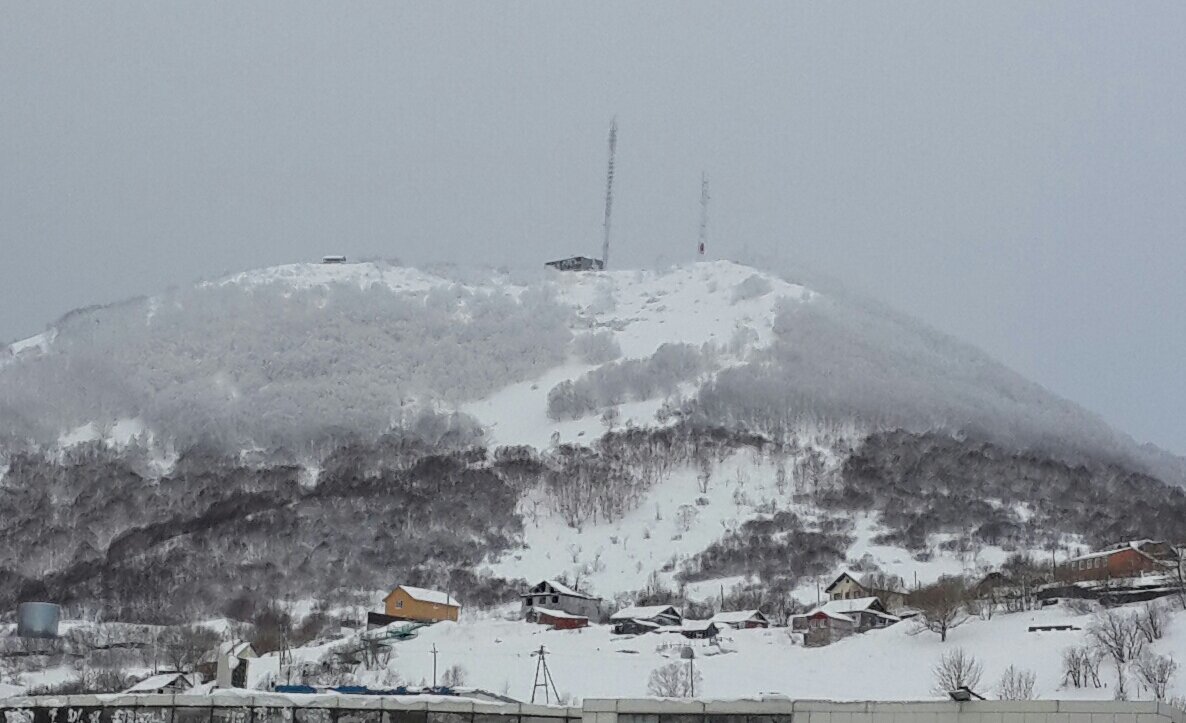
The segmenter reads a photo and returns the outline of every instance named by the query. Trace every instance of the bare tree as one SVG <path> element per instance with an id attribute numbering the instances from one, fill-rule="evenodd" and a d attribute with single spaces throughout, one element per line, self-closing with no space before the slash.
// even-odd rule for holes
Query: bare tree
<path id="1" fill-rule="evenodd" d="M 1157 700 L 1162 701 L 1166 700 L 1169 683 L 1177 670 L 1177 663 L 1170 657 L 1147 652 L 1136 661 L 1136 669 L 1139 677 L 1153 693 Z"/>
<path id="2" fill-rule="evenodd" d="M 1137 616 L 1133 614 L 1123 614 L 1115 610 L 1104 610 L 1096 614 L 1087 629 L 1088 636 L 1095 646 L 1112 658 L 1119 669 L 1139 656 L 1144 649 L 1145 641 Z"/>
<path id="3" fill-rule="evenodd" d="M 1018 669 L 1011 664 L 1003 673 L 998 683 L 997 690 L 997 699 L 1014 701 L 1033 700 L 1036 675 L 1032 670 Z"/>
<path id="4" fill-rule="evenodd" d="M 657 668 L 652 671 L 648 682 L 648 692 L 652 695 L 660 697 L 692 697 L 694 689 L 699 688 L 702 680 L 699 671 L 692 672 L 688 664 L 681 662 L 673 661 Z"/>
<path id="5" fill-rule="evenodd" d="M 1136 615 L 1138 627 L 1148 643 L 1152 643 L 1163 636 L 1166 620 L 1166 614 L 1162 603 L 1150 599 Z"/>
<path id="6" fill-rule="evenodd" d="M 979 685 L 983 671 L 983 666 L 975 657 L 965 652 L 963 648 L 957 648 L 944 654 L 933 669 L 935 685 L 934 692 L 939 695 L 945 695 L 949 692 L 964 687 L 972 689 Z"/>
<path id="7" fill-rule="evenodd" d="M 1077 688 L 1084 687 L 1090 684 L 1097 688 L 1102 687 L 1099 678 L 1099 665 L 1103 656 L 1101 652 L 1089 646 L 1068 647 L 1063 653 L 1064 684 L 1070 684 Z"/>
<path id="8" fill-rule="evenodd" d="M 467 671 L 463 666 L 455 664 L 447 669 L 444 673 L 441 679 L 442 685 L 448 688 L 455 688 L 465 685 L 467 678 Z"/>
<path id="9" fill-rule="evenodd" d="M 205 656 L 216 648 L 220 640 L 218 634 L 212 630 L 200 625 L 167 628 L 158 639 L 159 648 L 165 662 L 178 672 L 193 672 Z"/>
<path id="10" fill-rule="evenodd" d="M 916 632 L 929 631 L 940 635 L 941 641 L 945 642 L 949 631 L 967 621 L 966 602 L 968 595 L 966 581 L 961 577 L 948 577 L 917 591 L 911 598 L 912 604 L 918 611 Z"/>

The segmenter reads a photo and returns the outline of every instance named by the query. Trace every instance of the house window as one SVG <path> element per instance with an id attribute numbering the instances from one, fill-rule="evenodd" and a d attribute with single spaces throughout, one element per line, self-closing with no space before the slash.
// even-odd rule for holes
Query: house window
<path id="1" fill-rule="evenodd" d="M 559 597 L 557 596 L 553 596 L 552 599 L 552 603 L 555 604 L 559 602 Z"/>
<path id="2" fill-rule="evenodd" d="M 538 604 L 542 604 L 540 605 L 546 604 L 547 600 L 546 597 L 541 596 L 538 600 Z"/>
<path id="3" fill-rule="evenodd" d="M 401 609 L 405 606 L 403 600 L 397 600 L 395 606 L 397 609 Z"/>
<path id="4" fill-rule="evenodd" d="M 526 605 L 529 607 L 533 606 L 533 602 L 534 602 L 533 598 L 529 597 L 527 598 L 526 599 Z"/>

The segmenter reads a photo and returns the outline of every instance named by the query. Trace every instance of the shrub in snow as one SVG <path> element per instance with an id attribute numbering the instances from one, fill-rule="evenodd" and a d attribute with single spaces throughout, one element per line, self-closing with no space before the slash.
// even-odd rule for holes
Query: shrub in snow
<path id="1" fill-rule="evenodd" d="M 659 697 L 673 698 L 694 697 L 695 690 L 702 689 L 702 677 L 699 670 L 695 670 L 688 662 L 679 662 L 673 661 L 654 669 L 650 675 L 647 689 L 649 694 Z"/>
<path id="2" fill-rule="evenodd" d="M 463 666 L 456 664 L 447 669 L 442 676 L 440 681 L 443 686 L 450 688 L 454 688 L 466 685 L 467 675 L 467 671 Z"/>
<path id="3" fill-rule="evenodd" d="M 1018 669 L 1011 665 L 1003 673 L 997 685 L 997 698 L 1001 700 L 1017 701 L 1033 699 L 1036 676 L 1032 670 Z"/>
<path id="4" fill-rule="evenodd" d="M 973 690 L 979 685 L 983 671 L 983 666 L 975 657 L 965 652 L 963 648 L 957 648 L 944 654 L 933 669 L 933 676 L 935 684 L 934 691 L 936 695 L 945 695 L 949 692 L 964 687 Z"/>

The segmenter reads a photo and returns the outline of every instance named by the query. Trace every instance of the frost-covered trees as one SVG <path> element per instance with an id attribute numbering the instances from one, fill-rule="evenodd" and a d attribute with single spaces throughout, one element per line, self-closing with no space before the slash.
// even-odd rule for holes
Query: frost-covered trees
<path id="1" fill-rule="evenodd" d="M 609 363 L 587 373 L 576 380 L 567 380 L 556 385 L 548 394 L 548 416 L 555 420 L 578 419 L 607 407 L 630 401 L 641 401 L 675 393 L 679 384 L 693 379 L 713 364 L 713 353 L 711 349 L 702 349 L 693 345 L 668 343 L 662 345 L 647 359 L 632 359 Z"/>
<path id="2" fill-rule="evenodd" d="M 572 343 L 573 353 L 584 362 L 590 364 L 601 364 L 618 359 L 621 355 L 621 350 L 612 331 L 605 330 L 583 333 L 575 336 Z"/>
<path id="3" fill-rule="evenodd" d="M 534 286 L 518 295 L 441 284 L 426 292 L 400 292 L 378 284 L 365 289 L 346 283 L 305 289 L 288 285 L 206 285 L 170 292 L 159 298 L 88 310 L 63 319 L 50 353 L 3 367 L 0 377 L 0 417 L 0 436 L 54 441 L 59 433 L 90 421 L 140 417 L 159 437 L 176 441 L 180 449 L 201 443 L 223 449 L 253 446 L 293 448 L 326 440 L 370 439 L 406 421 L 407 409 L 436 400 L 451 403 L 476 398 L 562 362 L 568 352 L 570 309 L 554 300 L 546 286 Z"/>
<path id="4" fill-rule="evenodd" d="M 1139 678 L 1149 689 L 1157 700 L 1161 701 L 1166 699 L 1169 685 L 1177 670 L 1177 664 L 1171 657 L 1145 652 L 1136 662 L 1136 669 Z"/>

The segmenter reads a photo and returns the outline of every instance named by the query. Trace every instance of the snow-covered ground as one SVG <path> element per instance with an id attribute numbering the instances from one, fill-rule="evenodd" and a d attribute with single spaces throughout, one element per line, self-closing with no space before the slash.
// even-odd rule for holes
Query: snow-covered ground
<path id="1" fill-rule="evenodd" d="M 1063 686 L 1061 660 L 1064 649 L 1087 642 L 1084 630 L 1030 633 L 1030 625 L 1070 624 L 1085 629 L 1091 617 L 1054 607 L 1038 611 L 997 616 L 987 621 L 974 618 L 952 631 L 944 644 L 934 633 L 919 632 L 911 622 L 850 637 L 826 647 L 804 648 L 793 641 L 786 628 L 728 631 L 719 647 L 669 634 L 615 636 L 606 625 L 571 631 L 554 631 L 535 625 L 488 616 L 438 624 L 422 630 L 416 638 L 394 644 L 395 654 L 385 670 L 360 673 L 360 682 L 384 686 L 396 677 L 408 684 L 432 683 L 433 647 L 438 651 L 438 672 L 459 664 L 465 671 L 465 684 L 529 701 L 537 662 L 533 653 L 545 646 L 548 664 L 561 694 L 574 698 L 645 696 L 651 670 L 679 658 L 680 647 L 692 644 L 698 653 L 694 664 L 702 677 L 700 689 L 705 697 L 737 697 L 773 692 L 800 699 L 865 700 L 914 700 L 935 698 L 933 668 L 944 653 L 961 647 L 984 666 L 978 690 L 991 698 L 1002 673 L 1011 665 L 1036 673 L 1036 697 L 1048 699 L 1112 699 L 1116 673 L 1108 661 L 1101 666 L 1102 688 Z M 1165 636 L 1150 647 L 1155 652 L 1186 661 L 1186 612 L 1173 612 Z M 318 660 L 332 645 L 294 650 L 295 660 Z M 1176 694 L 1186 693 L 1186 675 L 1179 674 L 1170 688 Z M 1133 698 L 1150 699 L 1150 694 L 1134 685 Z"/>
<path id="2" fill-rule="evenodd" d="M 992 698 L 1001 675 L 1010 665 L 1036 673 L 1035 695 L 1044 699 L 1112 699 L 1117 674 L 1108 660 L 1101 665 L 1102 688 L 1064 686 L 1061 661 L 1065 648 L 1085 644 L 1090 617 L 1053 606 L 1034 612 L 995 615 L 990 621 L 973 618 L 950 632 L 947 643 L 906 621 L 886 629 L 855 635 L 826 647 L 806 648 L 796 643 L 786 628 L 727 631 L 720 647 L 670 634 L 615 636 L 606 625 L 571 631 L 557 631 L 515 620 L 511 607 L 495 613 L 464 614 L 460 623 L 444 622 L 420 630 L 416 638 L 393 644 L 394 654 L 385 669 L 358 672 L 359 683 L 383 687 L 397 680 L 412 685 L 432 683 L 433 647 L 438 651 L 438 674 L 457 664 L 464 669 L 466 685 L 529 701 L 536 667 L 534 653 L 543 645 L 558 690 L 571 698 L 645 696 L 651 670 L 679 658 L 681 646 L 694 646 L 703 696 L 726 698 L 776 692 L 797 699 L 865 700 L 915 700 L 935 698 L 933 668 L 944 654 L 959 647 L 976 658 L 984 668 L 978 691 Z M 1152 651 L 1186 662 L 1186 611 L 1173 611 L 1162 639 L 1149 646 Z M 63 681 L 73 675 L 68 666 L 24 675 L 21 685 L 0 685 L 0 696 L 20 694 L 27 686 Z M 291 651 L 295 661 L 317 661 L 341 639 Z M 1075 631 L 1028 633 L 1028 626 L 1069 624 L 1082 629 Z M 1171 695 L 1186 695 L 1186 673 L 1179 672 L 1170 687 Z M 1130 676 L 1132 698 L 1149 700 L 1152 696 L 1137 684 Z"/>

